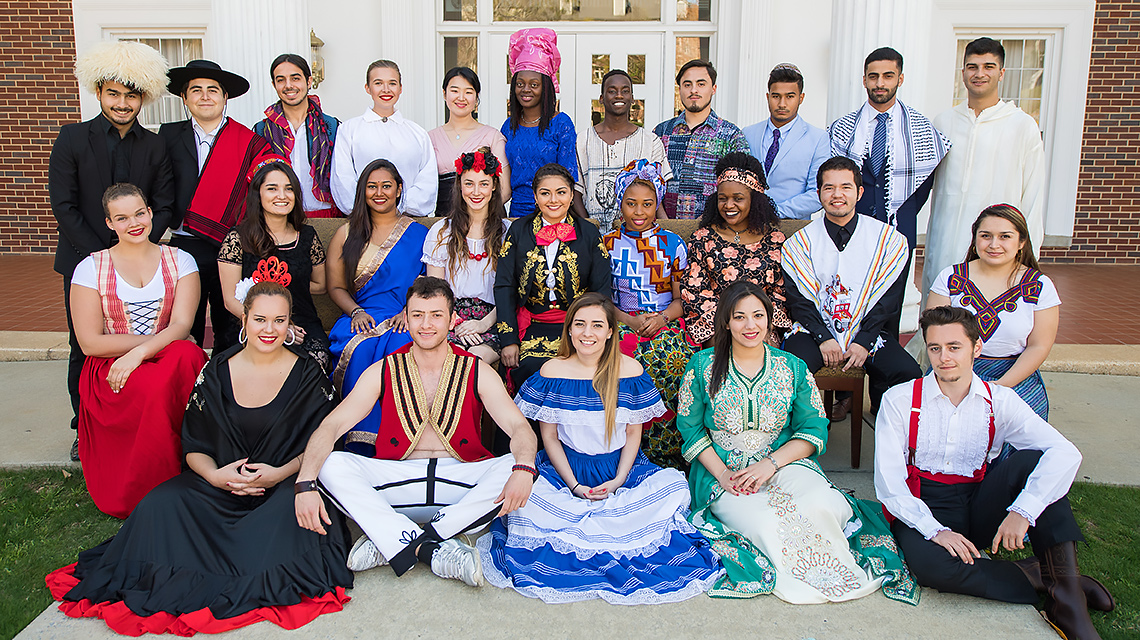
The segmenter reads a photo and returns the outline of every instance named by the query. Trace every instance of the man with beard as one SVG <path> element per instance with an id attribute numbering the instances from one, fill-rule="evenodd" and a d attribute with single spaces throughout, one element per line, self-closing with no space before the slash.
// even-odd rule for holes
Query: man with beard
<path id="1" fill-rule="evenodd" d="M 1102 584 L 1078 572 L 1076 543 L 1084 540 L 1067 497 L 1082 459 L 1076 447 L 1034 412 L 1012 389 L 983 381 L 973 373 L 973 360 L 982 352 L 981 327 L 970 310 L 942 305 L 925 311 L 919 320 L 933 370 L 923 378 L 891 388 L 883 397 L 876 423 L 874 483 L 877 496 L 890 516 L 892 532 L 918 584 L 949 592 L 1032 606 L 1043 593 L 1046 617 L 1070 639 L 1092 640 L 1100 638 L 1090 618 L 1088 610 L 1113 611 L 1116 602 Z M 996 552 L 1022 549 L 1027 535 L 1034 555 L 1017 561 L 999 559 Z M 1006 442 L 1017 449 L 1007 460 L 993 462 Z"/>
<path id="2" fill-rule="evenodd" d="M 654 131 L 664 145 L 670 165 L 675 168 L 674 179 L 668 182 L 662 205 L 668 217 L 678 219 L 697 219 L 703 214 L 708 197 L 716 192 L 715 167 L 720 158 L 731 152 L 750 153 L 748 141 L 741 130 L 734 124 L 720 118 L 711 108 L 712 99 L 716 92 L 716 71 L 711 63 L 701 60 L 691 60 L 682 66 L 676 77 L 684 111 L 675 117 L 659 124 Z"/>
<path id="3" fill-rule="evenodd" d="M 788 63 L 776 65 L 769 75 L 767 99 L 770 116 L 768 120 L 747 127 L 743 130 L 754 156 L 762 162 L 769 188 L 766 192 L 776 204 L 778 215 L 782 218 L 807 219 L 821 208 L 815 183 L 820 165 L 832 156 L 827 132 L 808 123 L 797 115 L 804 98 L 804 79 L 796 66 Z"/>
<path id="4" fill-rule="evenodd" d="M 51 152 L 48 170 L 48 188 L 51 206 L 60 230 L 53 269 L 63 276 L 65 307 L 69 331 L 68 387 L 73 411 L 71 429 L 78 427 L 79 381 L 85 359 L 72 327 L 69 291 L 74 268 L 90 254 L 110 247 L 117 237 L 106 224 L 102 198 L 107 188 L 117 183 L 132 183 L 143 191 L 153 210 L 152 241 L 158 242 L 168 227 L 172 216 L 174 193 L 170 163 L 163 140 L 138 123 L 138 116 L 143 106 L 160 98 L 165 88 L 167 63 L 157 51 L 141 43 L 119 41 L 96 44 L 76 63 L 76 75 L 80 85 L 97 96 L 101 113 L 89 121 L 62 126 Z M 78 439 L 71 448 L 71 461 L 78 461 Z"/>
<path id="5" fill-rule="evenodd" d="M 661 163 L 662 180 L 668 181 L 672 175 L 663 144 L 656 135 L 630 121 L 630 111 L 634 101 L 632 80 L 625 70 L 615 69 L 608 72 L 602 79 L 600 100 L 605 111 L 602 122 L 581 132 L 578 136 L 576 148 L 581 179 L 575 186 L 575 208 L 580 214 L 596 219 L 604 233 L 614 228 L 620 218 L 620 204 L 615 192 L 615 177 L 631 162 L 641 159 Z M 659 208 L 658 217 L 664 217 L 663 211 Z"/>
<path id="6" fill-rule="evenodd" d="M 832 154 L 850 158 L 861 166 L 864 192 L 857 205 L 857 213 L 870 216 L 897 228 L 906 239 L 912 254 L 916 244 L 917 215 L 930 195 L 935 169 L 950 149 L 950 141 L 934 127 L 926 117 L 896 98 L 896 94 L 904 79 L 902 55 L 890 47 L 883 47 L 870 53 L 865 60 L 863 82 L 869 101 L 855 111 L 834 121 L 829 128 Z M 898 309 L 887 325 L 888 332 L 897 339 L 903 298 Z M 900 277 L 906 279 L 909 273 L 910 257 Z"/>
<path id="7" fill-rule="evenodd" d="M 226 309 L 219 279 L 217 260 L 222 239 L 244 216 L 247 179 L 253 169 L 269 155 L 269 144 L 240 123 L 225 115 L 226 101 L 244 94 L 249 88 L 248 81 L 208 60 L 193 60 L 183 67 L 171 69 L 168 73 L 168 92 L 181 97 L 191 117 L 185 121 L 163 124 L 158 133 L 165 140 L 173 168 L 175 195 L 174 229 L 170 244 L 190 254 L 198 265 L 201 284 L 201 298 L 190 334 L 200 345 L 204 345 L 206 308 L 208 302 L 214 339 L 212 352 L 219 353 L 229 347 L 237 331 L 230 329 L 237 319 Z"/>
<path id="8" fill-rule="evenodd" d="M 306 60 L 298 54 L 280 54 L 271 64 L 271 79 L 279 101 L 265 109 L 266 118 L 255 125 L 254 132 L 266 139 L 274 152 L 287 159 L 297 175 L 301 188 L 302 206 L 307 218 L 326 218 L 344 215 L 336 210 L 330 188 L 331 167 L 338 120 L 324 113 L 317 96 L 308 94 L 311 88 L 311 70 Z"/>

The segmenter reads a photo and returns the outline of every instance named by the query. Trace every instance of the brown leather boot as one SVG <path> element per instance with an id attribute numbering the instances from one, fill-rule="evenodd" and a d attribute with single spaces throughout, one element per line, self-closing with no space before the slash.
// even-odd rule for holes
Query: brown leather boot
<path id="1" fill-rule="evenodd" d="M 1080 575 L 1080 584 L 1086 598 L 1088 609 L 1111 613 L 1116 607 L 1115 599 L 1103 584 L 1090 576 Z M 1036 557 L 1031 557 L 1013 562 L 1025 575 L 1035 590 L 1041 593 L 1045 593 L 1046 589 L 1043 582 L 1040 566 L 1040 560 Z"/>
<path id="2" fill-rule="evenodd" d="M 1040 561 L 1041 575 L 1046 597 L 1045 612 L 1051 622 L 1063 632 L 1068 640 L 1101 640 L 1088 614 L 1088 605 L 1081 583 L 1076 556 L 1076 544 L 1072 542 L 1065 542 L 1036 553 Z"/>

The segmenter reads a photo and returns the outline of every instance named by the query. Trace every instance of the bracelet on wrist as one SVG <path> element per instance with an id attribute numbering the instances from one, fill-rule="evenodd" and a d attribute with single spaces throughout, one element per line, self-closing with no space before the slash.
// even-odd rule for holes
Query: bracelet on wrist
<path id="1" fill-rule="evenodd" d="M 300 481 L 295 483 L 294 488 L 295 494 L 299 494 L 318 490 L 318 484 L 316 480 L 310 481 Z"/>
<path id="2" fill-rule="evenodd" d="M 575 494 L 576 490 L 581 486 L 581 483 L 579 482 L 571 489 L 571 493 L 574 494 Z"/>
<path id="3" fill-rule="evenodd" d="M 775 459 L 770 453 L 762 458 L 771 462 L 775 470 L 778 471 L 781 467 Z"/>
<path id="4" fill-rule="evenodd" d="M 512 472 L 517 471 L 524 471 L 533 475 L 536 480 L 539 474 L 535 467 L 529 465 L 523 464 L 515 464 L 512 468 Z"/>
<path id="5" fill-rule="evenodd" d="M 350 315 L 350 319 L 355 319 L 355 318 L 359 313 L 364 312 L 364 311 L 363 307 L 358 306 L 354 309 L 353 309 Z"/>

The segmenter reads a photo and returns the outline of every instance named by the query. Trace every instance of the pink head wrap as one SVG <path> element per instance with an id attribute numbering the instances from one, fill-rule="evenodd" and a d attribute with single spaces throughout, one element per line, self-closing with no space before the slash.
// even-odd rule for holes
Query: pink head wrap
<path id="1" fill-rule="evenodd" d="M 550 28 L 527 28 L 518 31 L 511 35 L 508 54 L 509 70 L 512 76 L 519 71 L 534 71 L 551 78 L 556 92 L 560 91 L 557 76 L 561 60 L 557 45 L 557 34 Z"/>

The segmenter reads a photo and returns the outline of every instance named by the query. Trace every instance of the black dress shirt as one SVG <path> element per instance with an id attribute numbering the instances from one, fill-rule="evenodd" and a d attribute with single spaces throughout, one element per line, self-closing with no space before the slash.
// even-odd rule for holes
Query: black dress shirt
<path id="1" fill-rule="evenodd" d="M 134 142 L 140 135 L 142 127 L 136 119 L 125 135 L 121 135 L 116 125 L 101 114 L 97 117 L 102 120 L 100 127 L 105 128 L 108 153 L 108 160 L 112 175 L 112 184 L 130 182 L 130 161 Z"/>
<path id="2" fill-rule="evenodd" d="M 898 278 L 871 309 L 866 312 L 860 324 L 860 329 L 853 342 L 859 344 L 869 351 L 875 343 L 889 318 L 900 309 L 905 289 L 905 278 Z M 821 316 L 816 304 L 808 299 L 800 292 L 791 278 L 785 278 L 785 286 L 788 310 L 794 320 L 800 323 L 810 334 L 818 345 L 835 338 Z M 855 214 L 846 225 L 839 225 L 824 218 L 825 229 L 839 251 L 844 251 L 857 226 L 860 214 Z"/>

